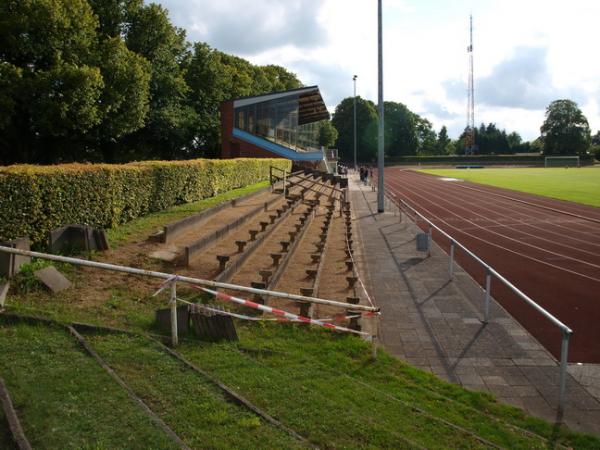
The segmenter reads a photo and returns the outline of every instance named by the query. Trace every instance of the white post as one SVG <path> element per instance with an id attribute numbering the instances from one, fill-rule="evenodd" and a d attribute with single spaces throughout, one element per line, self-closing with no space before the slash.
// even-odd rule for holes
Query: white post
<path id="1" fill-rule="evenodd" d="M 490 308 L 491 286 L 491 273 L 488 266 L 486 270 L 485 292 L 484 311 L 484 323 L 488 323 L 489 321 Z"/>
<path id="2" fill-rule="evenodd" d="M 170 299 L 171 321 L 171 342 L 173 347 L 176 347 L 178 344 L 178 333 L 177 310 L 177 302 L 176 285 L 176 281 L 172 281 L 170 287 Z"/>
<path id="3" fill-rule="evenodd" d="M 382 11 L 382 0 L 378 0 L 378 193 L 377 197 L 378 201 L 378 213 L 383 213 L 384 211 L 384 152 L 384 105 L 383 82 L 383 62 Z M 376 189 L 374 185 L 372 189 Z"/>
<path id="4" fill-rule="evenodd" d="M 559 391 L 559 402 L 558 409 L 560 416 L 564 411 L 565 405 L 566 389 L 567 367 L 567 361 L 570 333 L 569 331 L 563 330 L 562 336 L 561 353 Z"/>
<path id="5" fill-rule="evenodd" d="M 432 232 L 433 228 L 430 224 L 429 226 L 428 233 L 428 257 L 431 256 L 432 238 Z"/>
<path id="6" fill-rule="evenodd" d="M 284 169 L 283 174 L 283 193 L 284 199 L 286 196 L 286 172 Z"/>
<path id="7" fill-rule="evenodd" d="M 450 240 L 450 246 L 449 265 L 449 279 L 452 280 L 453 278 L 453 266 L 454 260 L 455 244 L 454 240 Z"/>

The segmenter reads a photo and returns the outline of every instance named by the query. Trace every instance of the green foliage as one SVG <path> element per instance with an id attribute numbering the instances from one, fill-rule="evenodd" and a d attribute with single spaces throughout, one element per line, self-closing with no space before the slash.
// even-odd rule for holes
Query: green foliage
<path id="1" fill-rule="evenodd" d="M 375 106 L 371 101 L 358 97 L 356 99 L 356 123 L 357 145 L 357 161 L 371 161 L 376 154 L 376 144 L 377 114 Z M 349 97 L 344 99 L 337 106 L 331 122 L 338 132 L 337 147 L 339 151 L 339 155 L 342 160 L 353 161 L 354 150 L 354 121 L 354 97 Z"/>
<path id="2" fill-rule="evenodd" d="M 318 123 L 319 130 L 318 140 L 319 146 L 330 147 L 334 145 L 338 137 L 338 132 L 330 120 L 324 120 Z"/>
<path id="3" fill-rule="evenodd" d="M 498 164 L 517 165 L 521 164 L 526 165 L 544 165 L 544 156 L 536 155 L 477 155 L 469 156 L 457 154 L 450 154 L 446 155 L 405 156 L 386 159 L 386 163 L 419 164 L 425 164 L 429 163 L 436 164 Z M 588 155 L 581 155 L 579 164 L 584 165 L 591 164 L 593 161 L 592 157 Z M 457 141 L 457 146 L 461 143 Z"/>
<path id="4" fill-rule="evenodd" d="M 167 10 L 157 4 L 144 4 L 143 0 L 5 0 L 0 3 L 0 164 L 84 161 L 121 162 L 152 159 L 190 159 L 201 155 L 212 157 L 218 153 L 220 136 L 219 106 L 222 101 L 236 97 L 297 88 L 302 85 L 296 75 L 277 65 L 257 66 L 244 59 L 213 50 L 207 44 L 197 43 L 192 53 L 184 31 L 171 24 Z"/>
<path id="5" fill-rule="evenodd" d="M 13 282 L 18 292 L 22 294 L 26 294 L 39 289 L 43 287 L 42 283 L 34 276 L 34 272 L 53 265 L 50 261 L 38 259 L 29 263 L 23 264 L 20 268 L 19 273 L 15 275 Z"/>
<path id="6" fill-rule="evenodd" d="M 570 100 L 554 100 L 548 107 L 546 111 L 546 117 L 541 129 L 542 138 L 544 146 L 544 155 L 550 155 L 573 154 L 585 154 L 589 147 L 591 142 L 591 135 L 588 121 L 576 103 Z"/>
<path id="7" fill-rule="evenodd" d="M 437 136 L 436 150 L 436 154 L 441 155 L 454 153 L 454 147 L 452 146 L 452 142 L 448 135 L 446 126 L 442 126 Z"/>
<path id="8" fill-rule="evenodd" d="M 196 160 L 176 162 L 154 161 L 121 165 L 87 165 L 75 164 L 46 167 L 32 166 L 13 166 L 0 169 L 0 216 L 4 218 L 0 223 L 0 239 L 10 239 L 21 236 L 28 236 L 36 244 L 44 243 L 49 230 L 70 223 L 77 223 L 109 228 L 155 211 L 159 211 L 174 205 L 200 200 L 225 191 L 255 183 L 268 178 L 270 164 L 290 170 L 290 161 L 275 159 L 237 159 L 233 160 Z"/>
<path id="9" fill-rule="evenodd" d="M 403 155 L 415 155 L 419 147 L 427 137 L 427 133 L 431 131 L 431 124 L 410 111 L 404 104 L 396 102 L 384 102 L 384 122 L 385 131 L 384 148 L 386 156 L 392 157 Z"/>

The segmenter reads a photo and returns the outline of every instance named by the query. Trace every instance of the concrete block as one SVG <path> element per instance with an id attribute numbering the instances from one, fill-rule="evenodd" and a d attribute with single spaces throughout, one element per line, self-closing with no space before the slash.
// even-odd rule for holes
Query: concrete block
<path id="1" fill-rule="evenodd" d="M 53 266 L 50 266 L 34 272 L 34 276 L 38 279 L 45 285 L 54 293 L 60 292 L 70 287 L 71 285 L 70 281 L 63 275 Z"/>
<path id="2" fill-rule="evenodd" d="M 0 283 L 0 308 L 4 306 L 6 299 L 7 294 L 10 286 L 10 282 L 3 282 L 5 283 Z"/>
<path id="3" fill-rule="evenodd" d="M 72 224 L 52 230 L 49 234 L 49 248 L 52 253 L 72 254 L 79 253 L 83 251 L 94 251 L 98 250 L 103 251 L 109 249 L 108 241 L 104 230 L 96 229 L 87 225 L 82 225 Z"/>
<path id="4" fill-rule="evenodd" d="M 177 247 L 173 246 L 169 246 L 154 252 L 149 255 L 151 258 L 156 259 L 163 261 L 169 262 L 173 262 L 179 255 Z"/>
<path id="5" fill-rule="evenodd" d="M 10 278 L 19 272 L 21 265 L 30 262 L 31 258 L 26 256 L 16 255 L 3 252 L 0 252 L 0 277 Z M 29 238 L 25 237 L 7 241 L 0 242 L 2 246 L 14 248 L 22 250 L 30 250 L 30 243 Z"/>

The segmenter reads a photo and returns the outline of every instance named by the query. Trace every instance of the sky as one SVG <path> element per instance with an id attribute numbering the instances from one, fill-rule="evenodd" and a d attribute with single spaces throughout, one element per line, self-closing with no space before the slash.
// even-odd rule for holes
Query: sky
<path id="1" fill-rule="evenodd" d="M 592 134 L 600 129 L 600 69 L 598 23 L 600 16 L 600 0 L 383 0 L 384 100 L 404 103 L 413 111 L 430 120 L 437 131 L 445 124 L 451 137 L 457 138 L 466 125 L 468 59 L 469 15 L 473 15 L 474 40 L 475 124 L 492 122 L 509 132 L 516 131 L 526 140 L 535 139 L 544 120 L 546 108 L 552 100 L 567 98 L 576 101 L 589 121 Z M 207 42 L 211 47 L 243 57 L 255 64 L 279 64 L 294 72 L 305 85 L 318 85 L 330 112 L 343 98 L 353 96 L 353 75 L 357 75 L 357 95 L 377 102 L 377 0 L 159 0 L 169 10 L 172 21 L 187 32 L 188 40 Z"/>

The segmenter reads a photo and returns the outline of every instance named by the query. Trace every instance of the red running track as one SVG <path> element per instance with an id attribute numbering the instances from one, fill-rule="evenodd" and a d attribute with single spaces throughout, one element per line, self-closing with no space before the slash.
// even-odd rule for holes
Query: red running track
<path id="1" fill-rule="evenodd" d="M 387 168 L 385 188 L 410 205 L 493 267 L 518 288 L 573 330 L 569 351 L 569 362 L 600 363 L 600 208 L 571 203 L 494 187 L 459 181 L 448 181 L 432 175 L 423 174 L 400 168 Z M 506 309 L 556 357 L 560 355 L 561 331 L 496 279 L 492 280 L 492 296 Z M 458 263 L 483 286 L 485 270 L 470 257 L 457 250 L 456 257 Z M 450 244 L 445 237 L 434 231 L 434 240 L 448 252 Z"/>

